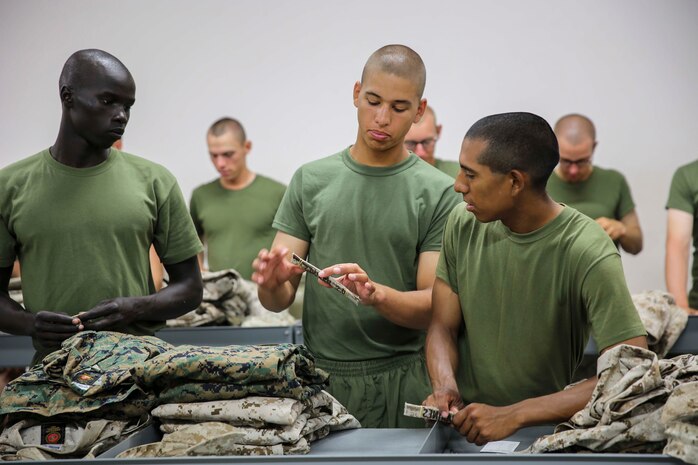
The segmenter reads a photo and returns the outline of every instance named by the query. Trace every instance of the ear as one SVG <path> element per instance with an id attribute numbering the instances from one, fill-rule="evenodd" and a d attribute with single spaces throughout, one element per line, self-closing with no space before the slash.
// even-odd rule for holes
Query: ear
<path id="1" fill-rule="evenodd" d="M 436 127 L 437 138 L 440 138 L 442 128 L 442 124 L 441 126 L 440 124 L 436 126 Z"/>
<path id="2" fill-rule="evenodd" d="M 252 147 L 252 142 L 251 140 L 247 140 L 244 145 L 244 150 L 245 148 L 246 156 L 248 154 Z"/>
<path id="3" fill-rule="evenodd" d="M 354 85 L 353 92 L 353 96 L 354 106 L 358 108 L 359 100 L 359 96 L 361 89 L 361 83 L 360 81 L 356 81 Z"/>
<path id="4" fill-rule="evenodd" d="M 511 196 L 515 197 L 521 194 L 524 190 L 529 180 L 527 174 L 519 170 L 511 170 L 508 176 L 511 187 Z"/>
<path id="5" fill-rule="evenodd" d="M 427 100 L 425 99 L 421 99 L 419 103 L 417 108 L 417 112 L 413 121 L 413 124 L 419 122 L 423 116 L 425 112 L 427 105 Z"/>
<path id="6" fill-rule="evenodd" d="M 592 154 L 593 154 L 598 144 L 598 141 L 594 141 L 594 143 L 592 147 Z"/>
<path id="7" fill-rule="evenodd" d="M 60 91 L 60 98 L 63 105 L 67 107 L 72 107 L 73 103 L 73 94 L 72 89 L 68 86 L 63 85 L 65 86 L 61 86 Z"/>

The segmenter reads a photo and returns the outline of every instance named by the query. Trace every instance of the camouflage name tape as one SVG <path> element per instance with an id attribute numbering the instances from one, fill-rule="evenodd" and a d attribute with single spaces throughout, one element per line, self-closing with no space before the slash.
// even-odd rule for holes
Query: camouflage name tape
<path id="1" fill-rule="evenodd" d="M 421 418 L 432 421 L 439 421 L 447 423 L 451 423 L 453 418 L 453 413 L 449 413 L 448 418 L 442 418 L 439 409 L 435 407 L 411 404 L 406 402 L 404 405 L 404 416 L 417 418 Z"/>
<path id="2" fill-rule="evenodd" d="M 320 269 L 293 253 L 292 256 L 292 263 L 302 268 L 306 271 L 314 275 L 324 282 L 328 284 L 333 288 L 345 296 L 356 305 L 360 304 L 360 297 L 351 291 L 345 286 L 340 283 L 333 277 L 320 277 L 319 274 L 322 270 Z"/>

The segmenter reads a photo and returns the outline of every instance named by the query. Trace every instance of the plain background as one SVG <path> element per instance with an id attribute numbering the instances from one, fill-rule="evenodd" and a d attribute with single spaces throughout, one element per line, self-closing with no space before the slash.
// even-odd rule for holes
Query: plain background
<path id="1" fill-rule="evenodd" d="M 206 152 L 205 132 L 212 122 L 225 114 L 241 119 L 254 146 L 248 160 L 252 169 L 286 183 L 300 164 L 337 152 L 355 141 L 357 127 L 351 89 L 369 55 L 383 44 L 408 44 L 424 58 L 428 74 L 425 95 L 444 127 L 437 149 L 437 157 L 457 160 L 461 139 L 470 125 L 484 115 L 508 111 L 530 111 L 545 117 L 552 125 L 563 113 L 578 112 L 591 116 L 597 127 L 599 144 L 594 163 L 622 171 L 630 183 L 645 237 L 645 249 L 638 257 L 622 256 L 631 292 L 664 287 L 665 202 L 674 169 L 697 158 L 694 139 L 698 133 L 698 0 L 526 0 L 472 1 L 356 0 L 343 2 L 324 0 L 269 1 L 155 0 L 84 1 L 72 0 L 0 0 L 0 168 L 52 145 L 61 119 L 57 80 L 62 66 L 70 53 L 83 48 L 103 48 L 121 59 L 135 76 L 138 97 L 124 138 L 125 150 L 163 164 L 175 174 L 187 199 L 196 186 L 217 177 Z"/>

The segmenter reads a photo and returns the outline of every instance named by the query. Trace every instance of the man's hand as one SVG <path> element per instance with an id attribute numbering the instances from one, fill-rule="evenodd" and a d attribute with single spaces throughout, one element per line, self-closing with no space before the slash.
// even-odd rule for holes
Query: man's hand
<path id="1" fill-rule="evenodd" d="M 117 326 L 123 326 L 139 319 L 143 314 L 145 310 L 145 306 L 142 299 L 134 298 L 119 297 L 119 298 L 104 300 L 91 309 L 77 315 L 86 330 L 108 330 Z"/>
<path id="2" fill-rule="evenodd" d="M 626 226 L 620 221 L 612 219 L 605 217 L 600 217 L 595 220 L 604 230 L 608 234 L 610 238 L 614 241 L 618 240 L 626 234 Z"/>
<path id="3" fill-rule="evenodd" d="M 285 247 L 275 247 L 270 250 L 263 249 L 259 252 L 257 257 L 252 264 L 253 270 L 252 279 L 259 287 L 269 290 L 274 290 L 293 277 L 301 274 L 305 271 L 300 267 L 292 264 L 287 258 L 290 249 Z"/>
<path id="4" fill-rule="evenodd" d="M 34 327 L 31 335 L 44 347 L 53 348 L 58 348 L 64 340 L 84 329 L 83 322 L 77 317 L 71 316 L 64 314 L 47 311 L 41 311 L 36 314 L 34 318 Z"/>
<path id="5" fill-rule="evenodd" d="M 446 388 L 442 389 L 437 389 L 423 401 L 423 405 L 435 407 L 439 409 L 442 418 L 447 418 L 450 412 L 451 413 L 455 414 L 462 409 L 465 405 L 458 391 L 450 388 Z"/>
<path id="6" fill-rule="evenodd" d="M 359 296 L 363 305 L 375 305 L 377 302 L 376 285 L 370 279 L 366 272 L 357 263 L 347 263 L 343 264 L 336 264 L 324 269 L 319 273 L 320 277 L 328 277 L 334 275 L 342 275 L 337 277 L 337 281 Z M 325 287 L 331 288 L 331 286 L 323 281 L 318 279 L 318 283 Z"/>
<path id="7" fill-rule="evenodd" d="M 487 442 L 505 439 L 513 434 L 522 426 L 515 417 L 512 406 L 494 407 L 489 405 L 476 403 L 471 403 L 456 414 L 452 420 L 453 427 L 457 429 L 461 435 L 465 436 L 469 442 L 474 443 L 479 446 L 486 444 Z"/>

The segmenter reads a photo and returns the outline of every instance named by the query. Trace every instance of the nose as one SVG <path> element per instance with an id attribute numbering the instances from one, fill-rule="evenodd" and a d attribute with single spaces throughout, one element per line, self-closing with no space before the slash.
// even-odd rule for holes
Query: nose
<path id="1" fill-rule="evenodd" d="M 114 116 L 114 120 L 119 122 L 125 124 L 128 122 L 129 118 L 129 112 L 123 107 L 119 107 L 115 115 Z"/>
<path id="2" fill-rule="evenodd" d="M 414 153 L 419 156 L 421 157 L 425 157 L 427 154 L 422 143 L 420 142 L 415 146 Z"/>
<path id="3" fill-rule="evenodd" d="M 568 173 L 572 176 L 576 176 L 578 174 L 579 170 L 579 168 L 577 164 L 575 163 L 573 164 L 571 164 L 568 169 Z"/>
<path id="4" fill-rule="evenodd" d="M 461 170 L 458 174 L 455 180 L 454 185 L 454 190 L 460 194 L 464 194 L 468 192 L 469 188 L 466 177 L 465 176 Z"/>
<path id="5" fill-rule="evenodd" d="M 377 110 L 375 114 L 375 122 L 380 126 L 386 126 L 390 123 L 389 109 L 385 106 L 381 105 Z"/>

